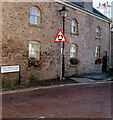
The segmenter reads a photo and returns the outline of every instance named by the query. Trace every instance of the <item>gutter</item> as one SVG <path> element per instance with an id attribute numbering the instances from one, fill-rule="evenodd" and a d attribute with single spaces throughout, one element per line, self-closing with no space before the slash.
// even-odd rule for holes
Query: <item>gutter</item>
<path id="1" fill-rule="evenodd" d="M 65 0 L 52 0 L 63 5 L 67 6 L 71 8 L 82 12 L 97 18 L 105 22 L 110 23 L 110 20 L 103 17 L 92 12 L 88 10 L 82 8 L 76 5 L 69 2 Z"/>

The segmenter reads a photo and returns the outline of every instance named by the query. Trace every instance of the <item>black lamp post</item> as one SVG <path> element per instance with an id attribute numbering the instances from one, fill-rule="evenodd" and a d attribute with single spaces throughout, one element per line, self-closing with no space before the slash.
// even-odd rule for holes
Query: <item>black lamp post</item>
<path id="1" fill-rule="evenodd" d="M 64 50 L 65 46 L 64 48 L 65 45 L 63 41 L 61 48 L 62 54 L 62 69 L 61 67 L 62 71 L 61 69 L 61 75 L 60 80 L 64 79 L 65 75 L 65 61 Z M 64 5 L 63 8 L 60 10 L 59 11 L 61 15 L 62 19 L 62 26 L 63 32 L 65 35 L 65 19 L 67 16 L 68 11 L 65 7 Z"/>

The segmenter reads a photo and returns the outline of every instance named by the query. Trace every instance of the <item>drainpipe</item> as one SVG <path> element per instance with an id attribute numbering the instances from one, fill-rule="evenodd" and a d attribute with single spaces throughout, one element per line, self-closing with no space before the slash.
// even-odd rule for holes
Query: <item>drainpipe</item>
<path id="1" fill-rule="evenodd" d="M 110 43 L 110 48 L 109 53 L 110 51 L 109 60 L 109 68 L 112 68 L 111 61 L 111 53 L 112 55 L 111 51 L 112 53 L 111 48 L 111 30 L 110 26 L 111 22 L 110 20 L 109 27 L 110 31 L 109 36 L 109 43 L 110 41 L 109 45 Z"/>

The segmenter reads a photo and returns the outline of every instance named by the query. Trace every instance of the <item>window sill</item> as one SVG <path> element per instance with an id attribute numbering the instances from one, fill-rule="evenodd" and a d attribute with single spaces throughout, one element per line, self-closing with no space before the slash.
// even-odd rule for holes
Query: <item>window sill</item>
<path id="1" fill-rule="evenodd" d="M 41 24 L 29 23 L 30 26 L 38 27 L 42 28 L 43 27 L 42 24 Z"/>
<path id="2" fill-rule="evenodd" d="M 95 39 L 99 39 L 100 41 L 100 37 L 98 36 L 96 36 Z"/>
<path id="3" fill-rule="evenodd" d="M 101 64 L 94 64 L 97 66 L 103 65 Z"/>
<path id="4" fill-rule="evenodd" d="M 80 34 L 76 33 L 71 33 L 69 34 L 78 36 Z"/>
<path id="5" fill-rule="evenodd" d="M 78 64 L 74 65 L 70 64 L 70 67 L 76 67 L 77 65 Z"/>

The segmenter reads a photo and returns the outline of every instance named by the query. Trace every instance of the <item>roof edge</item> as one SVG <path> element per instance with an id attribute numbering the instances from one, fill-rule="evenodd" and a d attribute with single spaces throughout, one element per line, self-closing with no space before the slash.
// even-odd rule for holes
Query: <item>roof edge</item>
<path id="1" fill-rule="evenodd" d="M 64 0 L 52 0 L 54 1 L 67 6 L 80 11 L 90 15 L 97 18 L 109 23 L 110 23 L 110 19 L 108 19 L 99 15 L 88 10 L 78 6 L 74 4 L 69 2 L 70 1 Z"/>

